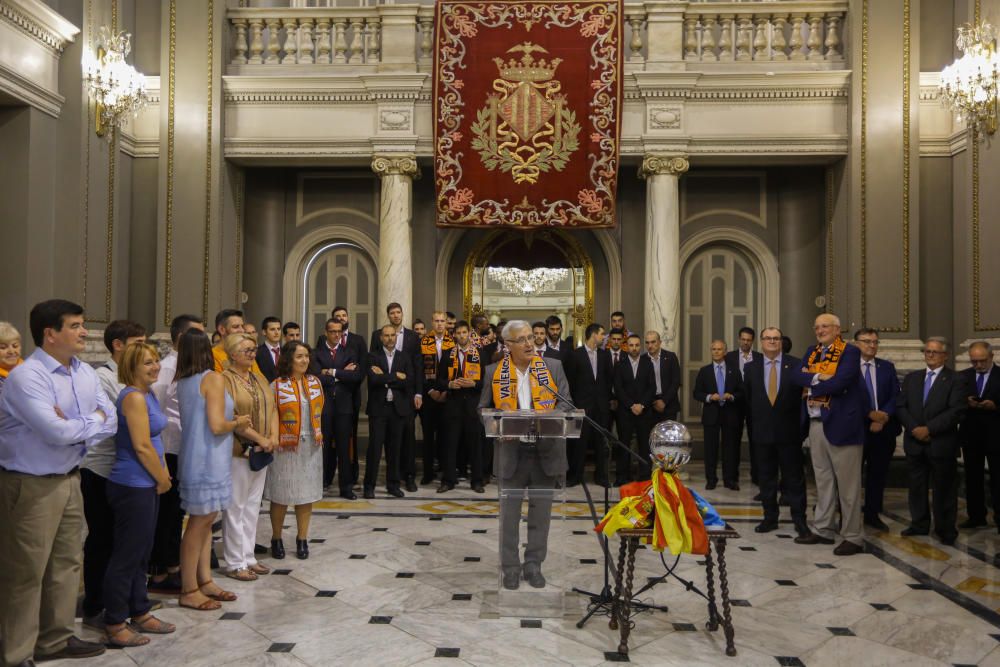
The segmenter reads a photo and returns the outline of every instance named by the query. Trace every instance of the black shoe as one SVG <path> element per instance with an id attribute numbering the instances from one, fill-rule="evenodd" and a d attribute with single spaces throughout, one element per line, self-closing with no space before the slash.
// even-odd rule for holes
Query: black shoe
<path id="1" fill-rule="evenodd" d="M 718 483 L 717 480 L 711 480 L 706 482 L 705 489 L 708 490 L 714 490 L 717 486 Z"/>
<path id="2" fill-rule="evenodd" d="M 442 482 L 437 489 L 437 493 L 444 493 L 452 490 L 455 488 L 453 484 L 446 482 Z"/>
<path id="3" fill-rule="evenodd" d="M 740 489 L 739 484 L 734 482 L 732 483 L 724 483 L 725 488 L 730 489 L 728 490 L 739 491 Z"/>
<path id="4" fill-rule="evenodd" d="M 262 545 L 255 543 L 254 548 L 254 555 L 263 555 L 268 553 L 268 548 Z"/>
<path id="5" fill-rule="evenodd" d="M 845 540 L 833 550 L 834 555 L 841 556 L 848 556 L 863 553 L 864 549 L 863 547 L 854 543 Z"/>
<path id="6" fill-rule="evenodd" d="M 523 577 L 533 588 L 544 588 L 547 582 L 541 572 L 540 566 L 538 563 L 530 562 L 524 564 L 522 568 Z"/>
<path id="7" fill-rule="evenodd" d="M 408 492 L 414 493 L 418 491 L 418 488 L 414 480 L 415 479 L 411 477 L 406 479 L 404 486 L 405 490 Z M 396 497 L 403 497 L 401 495 Z"/>
<path id="8" fill-rule="evenodd" d="M 392 496 L 398 498 L 405 497 L 405 494 L 397 487 L 387 487 L 387 493 Z M 407 485 L 407 490 L 410 490 Z"/>
<path id="9" fill-rule="evenodd" d="M 889 528 L 887 524 L 880 519 L 877 515 L 869 517 L 865 517 L 864 524 L 868 526 L 876 529 L 881 531 L 888 532 Z"/>
<path id="10" fill-rule="evenodd" d="M 822 543 L 823 538 L 817 534 L 807 529 L 804 531 L 799 531 L 798 535 L 794 539 L 794 543 L 802 545 L 813 545 Z M 829 544 L 834 541 L 829 540 Z"/>
<path id="11" fill-rule="evenodd" d="M 960 529 L 971 529 L 983 527 L 987 527 L 987 522 L 982 519 L 974 519 L 970 518 L 965 521 L 959 524 L 958 527 Z"/>
<path id="12" fill-rule="evenodd" d="M 520 578 L 520 569 L 508 568 L 504 568 L 502 578 L 502 584 L 505 589 L 512 590 L 516 590 L 519 588 Z"/>
<path id="13" fill-rule="evenodd" d="M 753 530 L 757 533 L 765 533 L 770 532 L 775 530 L 779 527 L 777 521 L 770 521 L 765 519 L 765 520 L 759 523 Z"/>
<path id="14" fill-rule="evenodd" d="M 296 557 L 301 560 L 308 559 L 309 555 L 308 540 L 306 539 L 300 539 L 296 538 Z"/>
<path id="15" fill-rule="evenodd" d="M 35 667 L 36 663 L 32 658 L 28 658 L 18 664 L 17 667 Z"/>
<path id="16" fill-rule="evenodd" d="M 919 530 L 911 526 L 907 528 L 902 530 L 900 534 L 905 537 L 916 536 L 924 536 L 929 535 L 929 530 Z"/>
<path id="17" fill-rule="evenodd" d="M 368 487 L 364 487 L 363 492 L 363 499 L 374 499 L 375 497 L 373 488 Z"/>
<path id="18" fill-rule="evenodd" d="M 340 497 L 348 500 L 352 500 L 352 501 L 357 499 L 357 495 L 352 490 L 348 490 L 340 493 Z"/>
<path id="19" fill-rule="evenodd" d="M 594 483 L 598 486 L 605 488 L 610 488 L 610 481 L 606 478 L 595 478 Z"/>
<path id="20" fill-rule="evenodd" d="M 575 478 L 567 478 L 566 483 L 566 488 L 572 488 L 580 485 L 580 480 Z"/>
<path id="21" fill-rule="evenodd" d="M 629 483 L 631 481 L 627 479 L 616 479 L 614 485 L 615 487 L 619 487 Z"/>
<path id="22" fill-rule="evenodd" d="M 422 485 L 429 485 L 435 481 L 436 481 L 436 477 L 432 475 L 431 476 L 425 475 L 421 478 L 420 483 Z"/>
<path id="23" fill-rule="evenodd" d="M 479 494 L 485 493 L 485 489 L 482 483 L 474 483 L 471 487 L 472 490 L 476 493 L 481 493 Z"/>
<path id="24" fill-rule="evenodd" d="M 940 536 L 940 540 L 943 545 L 950 546 L 954 546 L 955 542 L 956 542 L 957 536 L 953 535 L 946 536 Z"/>
<path id="25" fill-rule="evenodd" d="M 179 572 L 167 573 L 167 577 L 157 582 L 151 577 L 148 582 L 147 587 L 148 592 L 166 595 L 172 595 L 179 594 L 182 589 L 180 574 Z"/>
<path id="26" fill-rule="evenodd" d="M 827 538 L 817 533 L 814 533 L 816 540 L 815 544 L 831 545 L 835 543 L 835 540 L 831 538 Z"/>
<path id="27" fill-rule="evenodd" d="M 752 499 L 752 501 L 757 502 L 761 502 L 762 500 L 762 495 L 759 491 Z"/>
<path id="28" fill-rule="evenodd" d="M 284 548 L 282 539 L 271 539 L 271 554 L 273 558 L 278 559 L 284 559 L 286 554 Z"/>
<path id="29" fill-rule="evenodd" d="M 63 649 L 51 654 L 35 656 L 34 661 L 39 662 L 63 659 L 74 659 L 95 657 L 104 654 L 106 650 L 104 645 L 100 643 L 85 641 L 75 636 L 71 636 L 68 640 L 66 645 Z"/>

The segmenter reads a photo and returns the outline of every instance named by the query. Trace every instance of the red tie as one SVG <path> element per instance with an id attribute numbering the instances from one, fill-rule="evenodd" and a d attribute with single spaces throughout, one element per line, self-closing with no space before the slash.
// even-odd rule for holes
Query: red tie
<path id="1" fill-rule="evenodd" d="M 276 366 L 277 365 L 279 358 L 279 354 L 280 348 L 276 347 L 271 348 L 271 350 L 274 358 L 274 362 Z"/>

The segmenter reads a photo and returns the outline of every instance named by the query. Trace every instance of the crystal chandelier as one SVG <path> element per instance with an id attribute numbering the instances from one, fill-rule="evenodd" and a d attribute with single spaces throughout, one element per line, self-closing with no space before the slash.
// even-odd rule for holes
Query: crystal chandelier
<path id="1" fill-rule="evenodd" d="M 997 130 L 998 116 L 998 80 L 1000 76 L 1000 61 L 996 49 L 996 29 L 988 23 L 978 23 L 974 26 L 968 24 L 959 28 L 956 44 L 963 53 L 962 57 L 946 67 L 941 73 L 940 91 L 943 98 L 965 122 L 974 135 L 992 134 Z"/>
<path id="2" fill-rule="evenodd" d="M 147 101 L 145 77 L 124 60 L 130 51 L 130 34 L 123 32 L 115 34 L 107 26 L 99 29 L 99 47 L 95 58 L 92 53 L 84 64 L 84 73 L 90 95 L 96 103 L 96 131 L 99 136 L 106 136 L 109 129 L 120 128 L 129 115 L 135 116 L 145 105 Z"/>
<path id="3" fill-rule="evenodd" d="M 511 293 L 526 296 L 534 295 L 551 290 L 556 284 L 569 276 L 569 269 L 543 268 L 538 268 L 527 270 L 509 267 L 488 267 L 487 272 L 489 278 L 500 284 L 503 289 Z"/>

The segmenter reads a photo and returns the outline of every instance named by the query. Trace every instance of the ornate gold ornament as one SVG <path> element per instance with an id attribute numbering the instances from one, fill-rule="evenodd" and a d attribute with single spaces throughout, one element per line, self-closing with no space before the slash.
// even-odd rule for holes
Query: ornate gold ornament
<path id="1" fill-rule="evenodd" d="M 543 47 L 527 42 L 509 48 L 507 53 L 524 52 L 519 62 L 514 57 L 505 62 L 500 58 L 493 58 L 501 76 L 493 81 L 494 93 L 488 96 L 486 106 L 478 111 L 476 120 L 471 127 L 473 138 L 470 145 L 478 151 L 486 169 L 510 173 L 516 183 L 536 184 L 542 172 L 563 171 L 572 153 L 580 146 L 578 138 L 581 127 L 577 122 L 575 112 L 565 107 L 565 97 L 561 92 L 561 83 L 554 78 L 562 59 L 555 58 L 548 62 L 543 58 L 536 61 L 533 52 L 548 53 Z"/>

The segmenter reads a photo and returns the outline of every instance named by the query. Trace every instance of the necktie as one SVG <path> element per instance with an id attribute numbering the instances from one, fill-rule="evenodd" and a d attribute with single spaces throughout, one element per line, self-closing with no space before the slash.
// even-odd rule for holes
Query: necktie
<path id="1" fill-rule="evenodd" d="M 778 391 L 778 378 L 776 364 L 776 360 L 770 360 L 770 369 L 768 383 L 768 398 L 772 406 L 775 404 Z"/>
<path id="2" fill-rule="evenodd" d="M 459 368 L 458 370 L 460 378 L 464 378 L 464 353 L 459 350 L 458 355 Z"/>
<path id="3" fill-rule="evenodd" d="M 725 392 L 725 379 L 722 366 L 720 365 L 716 365 L 716 374 L 717 392 L 721 398 Z"/>
<path id="4" fill-rule="evenodd" d="M 280 348 L 278 347 L 273 347 L 271 349 L 273 356 L 275 365 L 277 365 L 279 358 L 279 352 Z"/>
<path id="5" fill-rule="evenodd" d="M 865 362 L 865 384 L 870 399 L 871 409 L 874 410 L 878 410 L 877 401 L 873 384 L 873 380 L 871 372 L 871 362 Z"/>
<path id="6" fill-rule="evenodd" d="M 613 352 L 613 364 L 616 365 L 617 365 L 618 361 L 618 352 Z"/>
<path id="7" fill-rule="evenodd" d="M 925 381 L 923 392 L 923 401 L 926 405 L 927 398 L 929 393 L 932 386 L 934 376 L 936 371 L 928 371 L 926 376 Z"/>
<path id="8" fill-rule="evenodd" d="M 978 372 L 977 375 L 976 385 L 977 391 L 977 396 L 982 397 L 983 392 L 985 383 L 985 379 L 986 375 L 984 372 Z"/>

